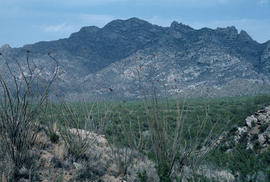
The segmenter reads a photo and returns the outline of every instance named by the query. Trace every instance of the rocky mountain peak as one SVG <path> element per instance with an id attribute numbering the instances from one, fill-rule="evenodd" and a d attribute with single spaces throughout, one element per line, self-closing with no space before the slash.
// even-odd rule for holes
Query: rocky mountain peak
<path id="1" fill-rule="evenodd" d="M 47 57 L 48 52 L 53 53 L 59 61 L 63 71 L 61 77 L 64 81 L 61 84 L 65 95 L 80 93 L 92 94 L 93 95 L 106 94 L 100 85 L 107 85 L 103 87 L 114 87 L 115 92 L 121 93 L 122 96 L 133 98 L 139 97 L 138 93 L 134 87 L 135 77 L 130 77 L 133 73 L 134 68 L 139 65 L 147 65 L 151 63 L 153 68 L 147 67 L 143 68 L 145 75 L 150 75 L 154 79 L 162 79 L 166 80 L 167 84 L 174 84 L 173 78 L 177 78 L 186 93 L 191 93 L 190 89 L 194 90 L 194 95 L 199 94 L 201 97 L 205 92 L 196 93 L 196 89 L 205 90 L 209 87 L 215 87 L 216 95 L 250 94 L 259 93 L 264 93 L 270 89 L 269 83 L 270 67 L 270 41 L 263 44 L 248 40 L 252 40 L 246 32 L 242 31 L 238 34 L 237 29 L 233 26 L 225 28 L 209 29 L 211 28 L 194 29 L 186 25 L 175 21 L 171 23 L 170 27 L 162 27 L 137 18 L 132 18 L 125 20 L 115 20 L 100 28 L 93 26 L 82 27 L 78 32 L 72 34 L 69 38 L 53 41 L 41 42 L 20 48 L 13 49 L 6 45 L 2 47 L 0 51 L 12 58 L 25 58 L 25 49 L 31 50 L 31 55 L 42 65 L 47 65 L 48 62 Z M 171 86 L 170 92 L 172 95 L 178 91 Z M 137 62 L 129 61 L 133 58 L 136 58 Z M 155 73 L 152 75 L 152 68 L 156 69 Z M 9 51 L 2 51 L 4 47 Z M 248 87 L 249 93 L 244 90 Z M 253 84 L 256 86 L 252 87 L 248 84 Z M 72 86 L 76 82 L 76 87 Z M 239 84 L 239 78 L 242 84 Z"/>
<path id="2" fill-rule="evenodd" d="M 141 25 L 146 24 L 150 24 L 150 23 L 144 20 L 134 17 L 126 20 L 122 20 L 127 23 Z"/>
<path id="3" fill-rule="evenodd" d="M 238 34 L 238 31 L 235 26 L 229 26 L 225 28 L 221 28 L 219 27 L 215 30 L 226 33 Z"/>
<path id="4" fill-rule="evenodd" d="M 82 27 L 79 32 L 86 33 L 94 33 L 100 30 L 101 29 L 95 26 L 88 26 L 86 27 Z"/>
<path id="5" fill-rule="evenodd" d="M 241 30 L 239 35 L 240 39 L 248 41 L 253 41 L 253 40 L 247 32 L 243 30 Z"/>
<path id="6" fill-rule="evenodd" d="M 180 32 L 181 32 L 185 33 L 193 30 L 195 30 L 187 25 L 180 23 L 176 22 L 178 21 L 173 21 L 170 26 L 170 29 Z"/>
<path id="7" fill-rule="evenodd" d="M 216 31 L 222 35 L 231 38 L 229 39 L 233 39 L 237 38 L 238 34 L 238 31 L 235 26 L 228 26 L 230 27 L 222 28 L 217 28 Z"/>
<path id="8" fill-rule="evenodd" d="M 153 25 L 148 22 L 143 20 L 142 20 L 138 18 L 129 18 L 131 19 L 123 20 L 119 20 L 121 19 L 111 21 L 111 22 L 104 26 L 103 29 L 108 30 L 114 30 L 125 31 L 131 29 L 140 27 L 140 28 L 148 26 L 149 26 Z"/>
<path id="9" fill-rule="evenodd" d="M 91 35 L 99 31 L 101 29 L 95 26 L 86 26 L 88 27 L 83 27 L 77 32 L 71 34 L 70 37 L 80 37 L 84 36 L 83 37 Z"/>

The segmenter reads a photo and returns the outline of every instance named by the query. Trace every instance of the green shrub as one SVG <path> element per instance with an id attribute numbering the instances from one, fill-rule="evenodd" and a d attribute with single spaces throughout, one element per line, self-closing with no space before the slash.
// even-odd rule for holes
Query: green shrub
<path id="1" fill-rule="evenodd" d="M 20 79 L 16 77 L 8 62 L 2 54 L 1 55 L 5 62 L 9 73 L 8 75 L 4 75 L 4 71 L 0 70 L 0 92 L 1 96 L 0 101 L 0 139 L 3 143 L 3 147 L 13 168 L 13 174 L 11 174 L 14 181 L 19 180 L 20 177 L 25 177 L 26 173 L 21 174 L 22 169 L 27 168 L 25 171 L 31 171 L 31 167 L 36 164 L 34 160 L 33 161 L 31 150 L 35 142 L 39 128 L 38 120 L 43 108 L 46 104 L 46 100 L 48 99 L 48 92 L 53 82 L 56 78 L 58 71 L 58 65 L 54 58 L 50 57 L 56 62 L 56 69 L 49 81 L 45 84 L 42 84 L 39 75 L 35 75 L 34 69 L 36 65 L 29 61 L 29 50 L 27 54 L 26 68 L 23 69 L 23 66 L 17 60 L 17 68 L 21 76 Z M 7 77 L 11 78 L 11 82 L 7 81 Z"/>
<path id="2" fill-rule="evenodd" d="M 56 132 L 53 132 L 49 134 L 50 141 L 53 143 L 57 143 L 58 142 L 60 137 Z"/>
<path id="3" fill-rule="evenodd" d="M 258 134 L 254 134 L 251 138 L 251 141 L 254 141 L 258 139 Z"/>
<path id="4" fill-rule="evenodd" d="M 260 133 L 261 133 L 265 132 L 269 125 L 268 123 L 265 123 L 261 125 L 260 129 Z"/>
<path id="5" fill-rule="evenodd" d="M 148 178 L 146 170 L 143 170 L 143 172 L 139 171 L 138 172 L 137 174 L 140 181 L 141 182 L 148 182 Z"/>

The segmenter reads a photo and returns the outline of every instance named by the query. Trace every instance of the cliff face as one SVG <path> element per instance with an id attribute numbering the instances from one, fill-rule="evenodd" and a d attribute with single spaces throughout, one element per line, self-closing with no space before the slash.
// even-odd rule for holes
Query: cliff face
<path id="1" fill-rule="evenodd" d="M 84 27 L 78 32 L 74 33 L 68 38 L 55 41 L 45 42 L 40 42 L 20 48 L 13 49 L 4 45 L 0 50 L 12 65 L 15 59 L 24 60 L 26 56 L 25 50 L 31 50 L 30 57 L 39 65 L 43 65 L 43 70 L 51 70 L 52 68 L 47 55 L 49 51 L 59 62 L 61 70 L 59 86 L 66 95 L 78 93 L 107 95 L 110 91 L 107 89 L 112 86 L 119 95 L 127 97 L 138 97 L 139 94 L 135 88 L 139 84 L 136 74 L 139 67 L 141 73 L 144 77 L 145 84 L 147 85 L 147 80 L 160 80 L 168 86 L 169 93 L 174 94 L 180 89 L 175 89 L 176 82 L 183 92 L 192 89 L 194 94 L 198 95 L 196 90 L 200 89 L 200 94 L 208 93 L 207 89 L 211 88 L 216 95 L 225 95 L 254 94 L 268 91 L 270 71 L 270 41 L 260 44 L 255 41 L 244 31 L 239 32 L 235 27 L 219 28 L 214 30 L 207 28 L 196 30 L 188 26 L 177 22 L 173 22 L 170 27 L 161 27 L 136 18 L 132 18 L 127 20 L 116 20 L 109 23 L 102 28 L 92 26 Z M 253 85 L 239 90 L 238 85 L 248 85 Z"/>

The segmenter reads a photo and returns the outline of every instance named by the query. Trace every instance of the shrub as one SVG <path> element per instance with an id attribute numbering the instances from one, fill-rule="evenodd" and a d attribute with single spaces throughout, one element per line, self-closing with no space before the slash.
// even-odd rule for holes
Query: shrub
<path id="1" fill-rule="evenodd" d="M 258 134 L 254 134 L 251 138 L 251 141 L 254 141 L 258 139 Z"/>
<path id="2" fill-rule="evenodd" d="M 158 174 L 161 182 L 172 182 L 172 172 L 177 167 L 181 172 L 184 166 L 186 166 L 193 168 L 198 166 L 199 164 L 212 149 L 218 145 L 223 134 L 223 129 L 219 126 L 220 124 L 218 120 L 210 118 L 208 114 L 209 106 L 208 102 L 205 107 L 205 113 L 203 117 L 198 117 L 196 122 L 186 121 L 185 115 L 190 108 L 185 103 L 185 98 L 182 103 L 176 97 L 173 110 L 169 99 L 168 90 L 165 83 L 164 84 L 159 80 L 156 81 L 152 78 L 146 79 L 149 75 L 144 79 L 144 74 L 138 67 L 137 72 L 138 78 L 144 101 L 144 109 L 149 131 L 150 149 L 154 155 L 154 157 L 157 167 Z M 159 95 L 165 95 L 165 99 L 160 99 Z M 178 87 L 176 79 L 175 81 L 175 88 Z M 143 82 L 147 80 L 148 84 Z"/>
<path id="3" fill-rule="evenodd" d="M 146 170 L 143 170 L 143 172 L 139 171 L 138 170 L 138 175 L 137 173 L 139 180 L 140 178 L 140 182 L 147 182 L 148 180 L 148 178 Z"/>
<path id="4" fill-rule="evenodd" d="M 265 123 L 261 125 L 260 132 L 261 133 L 265 132 L 269 125 L 268 123 Z"/>
<path id="5" fill-rule="evenodd" d="M 44 113 L 45 115 L 42 119 L 44 122 L 45 120 L 45 125 L 47 125 L 47 127 L 45 131 L 47 135 L 48 137 L 49 135 L 50 140 L 52 143 L 56 143 L 58 142 L 60 137 L 58 132 L 57 123 L 58 119 L 54 113 L 53 112 L 53 111 L 55 108 L 53 104 L 48 104 L 46 108 Z"/>
<path id="6" fill-rule="evenodd" d="M 70 105 L 66 103 L 65 102 L 62 106 L 63 109 L 61 115 L 63 124 L 60 130 L 60 134 L 66 144 L 68 148 L 69 153 L 77 160 L 85 157 L 85 154 L 91 144 L 94 143 L 95 138 L 91 139 L 89 138 L 90 134 L 90 132 L 84 132 L 80 129 L 81 123 L 81 119 L 87 117 L 85 116 L 81 117 L 75 112 L 75 108 Z M 85 124 L 84 129 L 87 130 L 87 126 L 85 122 Z"/>
<path id="7" fill-rule="evenodd" d="M 47 84 L 41 84 L 41 79 L 39 75 L 35 73 L 35 64 L 30 62 L 29 57 L 29 52 L 27 52 L 26 66 L 24 68 L 17 60 L 17 67 L 19 74 L 19 76 L 12 70 L 5 57 L 1 55 L 5 62 L 8 71 L 8 75 L 4 75 L 5 71 L 1 70 L 0 75 L 0 93 L 1 97 L 0 102 L 0 139 L 3 144 L 3 149 L 6 153 L 8 158 L 8 162 L 10 162 L 13 167 L 12 178 L 15 180 L 25 174 L 21 174 L 21 169 L 25 168 L 29 171 L 36 164 L 33 163 L 33 157 L 31 151 L 30 151 L 34 144 L 39 128 L 37 120 L 39 115 L 42 111 L 42 109 L 46 102 L 49 90 L 58 73 L 58 65 L 56 60 L 50 56 L 56 62 L 56 68 L 52 76 L 47 82 Z M 11 83 L 7 79 L 7 77 L 11 78 Z"/>

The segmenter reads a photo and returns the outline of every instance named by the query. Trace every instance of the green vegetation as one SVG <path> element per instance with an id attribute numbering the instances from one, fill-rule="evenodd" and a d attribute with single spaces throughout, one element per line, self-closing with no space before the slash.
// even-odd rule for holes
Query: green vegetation
<path id="1" fill-rule="evenodd" d="M 270 178 L 270 150 L 261 153 L 257 150 L 252 151 L 245 148 L 247 140 L 244 135 L 240 139 L 240 143 L 234 146 L 228 146 L 237 127 L 245 124 L 245 118 L 260 109 L 270 105 L 270 95 L 247 97 L 206 98 L 194 99 L 175 98 L 175 99 L 166 98 L 161 99 L 157 97 L 154 84 L 152 85 L 153 93 L 141 100 L 131 101 L 99 101 L 95 102 L 57 103 L 50 103 L 49 92 L 52 83 L 56 78 L 59 65 L 46 85 L 35 73 L 27 56 L 28 74 L 27 78 L 19 63 L 18 66 L 23 79 L 19 82 L 8 66 L 13 79 L 14 85 L 10 86 L 4 76 L 0 75 L 0 92 L 2 96 L 0 100 L 0 173 L 3 179 L 10 181 L 18 181 L 22 178 L 33 180 L 39 179 L 37 166 L 39 151 L 44 150 L 44 146 L 37 145 L 36 140 L 43 137 L 39 135 L 42 128 L 51 142 L 56 144 L 60 140 L 64 143 L 69 155 L 62 154 L 62 158 L 68 157 L 69 162 L 80 170 L 77 177 L 81 180 L 97 180 L 104 175 L 107 166 L 101 168 L 102 162 L 95 156 L 91 156 L 91 150 L 94 146 L 97 138 L 92 137 L 93 133 L 105 135 L 112 154 L 110 158 L 115 161 L 116 167 L 115 177 L 121 176 L 125 181 L 130 165 L 140 157 L 147 156 L 155 165 L 157 174 L 161 182 L 171 182 L 183 178 L 185 167 L 189 169 L 191 175 L 185 178 L 191 181 L 210 181 L 207 177 L 197 173 L 200 166 L 212 166 L 222 169 L 229 169 L 238 181 L 251 181 L 255 180 L 268 181 L 264 178 Z M 147 181 L 151 176 L 146 169 L 137 172 L 138 181 Z M 255 143 L 254 149 L 261 149 L 260 142 Z M 59 176 L 58 181 L 64 181 L 63 173 Z M 258 135 L 254 135 L 252 139 L 257 141 Z M 262 131 L 267 129 L 266 125 L 262 125 Z M 140 71 L 137 75 L 140 79 Z M 56 63 L 57 61 L 49 55 Z M 80 163 L 85 163 L 84 167 Z"/>
<path id="2" fill-rule="evenodd" d="M 269 169 L 270 163 L 270 150 L 267 151 L 262 153 L 257 153 L 251 150 L 246 150 L 243 146 L 245 145 L 241 144 L 234 148 L 229 152 L 225 152 L 220 148 L 217 149 L 212 152 L 206 159 L 207 162 L 216 164 L 218 167 L 230 169 L 235 176 L 236 177 L 241 181 L 246 181 L 250 178 L 254 181 L 258 180 L 259 181 L 265 181 L 263 180 L 258 178 L 258 175 L 262 172 L 267 175 L 266 179 L 270 180 L 270 167 Z"/>
<path id="3" fill-rule="evenodd" d="M 258 96 L 231 97 L 221 98 L 212 98 L 190 99 L 185 100 L 183 99 L 179 99 L 179 104 L 184 103 L 184 119 L 186 124 L 196 126 L 199 120 L 204 120 L 207 111 L 208 122 L 214 123 L 218 123 L 219 128 L 224 128 L 228 131 L 237 126 L 241 126 L 245 124 L 244 120 L 247 116 L 251 115 L 258 110 L 270 105 L 270 96 L 266 95 L 262 95 Z M 112 138 L 116 131 L 121 129 L 123 123 L 129 126 L 131 121 L 136 127 L 139 118 L 142 131 L 146 131 L 148 128 L 147 118 L 144 107 L 143 101 L 127 101 L 123 102 L 102 102 L 88 103 L 84 102 L 80 103 L 71 103 L 70 106 L 76 114 L 77 120 L 81 122 L 76 124 L 82 129 L 87 125 L 87 129 L 95 130 L 97 133 L 105 132 L 107 137 Z M 177 107 L 176 100 L 170 100 L 168 104 L 170 109 L 168 116 L 169 124 L 170 122 L 173 128 L 175 126 L 175 122 Z M 59 104 L 56 104 L 51 107 L 50 115 L 54 114 L 54 121 L 61 125 L 65 122 L 64 121 L 59 114 L 63 105 Z M 164 101 L 159 103 L 159 107 L 162 108 L 167 107 L 167 103 Z M 139 128 L 131 128 L 138 133 Z M 209 128 L 205 128 L 205 132 L 208 132 L 211 126 Z M 88 119 L 85 119 L 87 111 L 88 113 Z M 119 141 L 123 138 L 119 135 Z M 119 144 L 125 144 L 123 140 Z"/>
<path id="4" fill-rule="evenodd" d="M 28 55 L 27 56 L 27 67 L 25 71 L 20 63 L 16 62 L 19 69 L 19 72 L 22 77 L 20 81 L 13 73 L 7 62 L 6 62 L 9 73 L 13 83 L 13 85 L 9 84 L 6 80 L 7 75 L 0 69 L 0 95 L 1 93 L 0 102 L 0 137 L 1 153 L 4 153 L 5 157 L 4 161 L 1 161 L 0 168 L 3 165 L 9 166 L 12 170 L 7 172 L 9 178 L 13 181 L 18 181 L 23 176 L 27 176 L 31 179 L 36 177 L 34 169 L 35 169 L 37 157 L 31 151 L 36 140 L 39 127 L 38 122 L 40 113 L 43 113 L 43 109 L 46 104 L 46 100 L 48 96 L 48 91 L 50 88 L 52 83 L 55 79 L 58 72 L 58 63 L 53 59 L 56 63 L 56 67 L 55 71 L 49 79 L 47 83 L 41 84 L 41 79 L 34 72 L 34 65 L 30 63 Z M 29 174 L 24 173 L 28 170 Z M 26 170 L 20 170 L 25 168 Z"/>
<path id="5" fill-rule="evenodd" d="M 217 136 L 221 130 L 230 132 L 234 131 L 236 127 L 244 125 L 245 118 L 258 110 L 270 105 L 270 96 L 266 95 L 259 96 L 253 96 L 217 98 L 185 99 L 171 100 L 161 100 L 156 106 L 159 110 L 160 121 L 166 117 L 168 131 L 173 131 L 165 134 L 172 135 L 177 123 L 177 103 L 182 106 L 180 110 L 183 110 L 183 119 L 184 127 L 182 135 L 186 142 L 194 144 L 194 137 L 198 134 L 198 130 L 201 126 L 201 122 L 204 121 L 204 128 L 200 131 L 198 139 L 200 144 L 209 134 L 212 130 L 211 137 Z M 89 103 L 85 102 L 77 103 L 70 103 L 69 106 L 79 122 L 76 127 L 93 131 L 97 133 L 104 134 L 109 141 L 115 145 L 121 147 L 127 147 L 135 149 L 146 155 L 150 159 L 156 162 L 155 152 L 154 152 L 150 138 L 149 123 L 149 118 L 144 105 L 144 101 L 137 101 L 113 102 L 101 102 Z M 253 175 L 253 178 L 256 178 L 256 174 L 260 171 L 266 172 L 264 174 L 269 174 L 269 152 L 262 154 L 258 154 L 245 149 L 243 144 L 234 148 L 231 152 L 225 153 L 226 149 L 223 145 L 213 149 L 206 157 L 202 163 L 216 166 L 222 169 L 227 169 L 231 170 L 233 174 L 241 180 L 246 180 L 248 175 Z M 58 122 L 58 125 L 62 125 L 67 122 L 58 114 L 63 106 L 60 104 L 55 104 L 50 112 L 54 114 L 56 118 L 54 120 Z M 169 169 L 168 164 L 162 163 L 158 169 L 160 176 L 164 176 L 164 181 L 170 181 L 167 175 Z M 138 174 L 140 179 L 143 181 L 148 177 L 144 172 Z M 154 105 L 148 105 L 147 109 L 152 110 Z M 177 153 L 178 160 L 181 159 L 181 154 Z M 197 148 L 200 149 L 203 145 L 198 145 Z M 194 157 L 189 155 L 190 159 Z"/>

